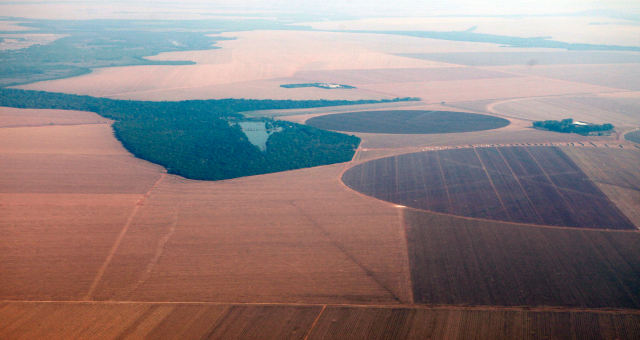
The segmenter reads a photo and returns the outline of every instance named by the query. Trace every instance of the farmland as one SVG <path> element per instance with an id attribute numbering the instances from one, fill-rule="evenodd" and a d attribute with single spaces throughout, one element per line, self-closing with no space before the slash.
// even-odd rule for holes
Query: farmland
<path id="1" fill-rule="evenodd" d="M 363 193 L 398 204 L 421 209 L 470 217 L 548 225 L 590 228 L 635 229 L 633 225 L 616 207 L 560 149 L 553 147 L 504 147 L 500 148 L 474 148 L 437 151 L 409 154 L 375 160 L 356 166 L 345 173 L 343 179 L 347 185 Z"/>
<path id="2" fill-rule="evenodd" d="M 365 111 L 328 115 L 311 118 L 304 123 L 308 125 L 322 129 L 340 131 L 374 133 L 407 134 L 422 134 L 445 133 L 464 132 L 494 129 L 508 125 L 509 121 L 504 119 L 490 116 L 461 112 L 433 111 L 405 110 L 394 110 L 392 111 Z"/>
<path id="3" fill-rule="evenodd" d="M 633 232 L 620 232 L 543 228 L 495 222 L 466 219 L 410 209 L 405 209 L 405 218 L 415 302 L 433 304 L 538 306 L 609 307 L 637 309 L 640 305 L 640 278 L 637 274 L 640 270 L 640 234 Z"/>
<path id="4" fill-rule="evenodd" d="M 636 143 L 640 143 L 640 131 L 635 131 L 633 132 L 628 133 L 623 137 L 628 140 Z"/>
<path id="5" fill-rule="evenodd" d="M 473 308 L 366 307 L 321 305 L 260 305 L 129 303 L 34 303 L 6 302 L 0 304 L 0 317 L 5 321 L 0 327 L 0 334 L 17 339 L 49 338 L 58 339 L 62 333 L 75 338 L 86 338 L 98 336 L 105 338 L 161 338 L 170 339 L 203 338 L 282 339 L 418 339 L 432 338 L 463 339 L 536 339 L 545 338 L 634 339 L 640 335 L 640 314 L 614 311 L 603 312 L 540 310 L 527 311 Z M 29 319 L 39 319 L 34 326 L 24 322 Z"/>
<path id="6" fill-rule="evenodd" d="M 247 19 L 243 13 L 198 11 L 186 4 L 156 14 L 146 5 L 143 20 L 25 20 L 32 34 L 51 34 L 60 39 L 10 53 L 0 84 L 30 83 L 0 90 L 0 339 L 128 338 L 311 339 L 639 339 L 640 331 L 640 147 L 621 135 L 638 129 L 637 52 L 525 48 L 520 45 L 608 48 L 599 44 L 635 46 L 640 27 L 622 19 L 548 17 L 458 18 L 445 17 L 357 20 L 301 23 L 314 15 L 292 16 L 256 9 Z M 596 123 L 612 122 L 617 130 L 609 136 L 562 134 L 531 128 L 531 121 L 565 117 Z M 95 3 L 73 12 L 74 4 L 0 4 L 2 9 L 22 8 L 26 14 L 38 6 L 72 17 L 117 15 Z M 246 121 L 274 133 L 257 143 L 240 129 Z M 549 33 L 550 38 L 539 35 L 559 20 L 588 36 Z M 347 84 L 355 88 L 331 91 L 315 87 L 282 88 L 282 84 L 324 84 Z M 310 125 L 317 121 L 337 121 L 344 120 L 327 132 Z M 197 18 L 183 21 L 155 20 L 153 15 Z M 367 128 L 343 135 L 340 131 L 349 125 Z M 4 22 L 5 29 L 16 29 L 13 19 Z M 595 32 L 620 32 L 604 39 Z M 403 32 L 390 32 L 386 24 L 402 28 Z M 332 27 L 330 31 L 316 31 L 307 27 Z"/>

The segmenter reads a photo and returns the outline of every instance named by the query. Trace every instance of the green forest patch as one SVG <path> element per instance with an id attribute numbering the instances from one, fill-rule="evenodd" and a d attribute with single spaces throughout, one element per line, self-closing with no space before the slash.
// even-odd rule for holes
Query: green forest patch
<path id="1" fill-rule="evenodd" d="M 94 112 L 102 116 L 116 121 L 113 126 L 116 136 L 128 150 L 138 157 L 163 166 L 171 173 L 192 179 L 209 180 L 219 180 L 343 162 L 351 160 L 360 141 L 357 137 L 288 122 L 265 119 L 276 131 L 269 136 L 264 151 L 250 141 L 237 123 L 246 119 L 237 112 L 273 109 L 287 109 L 388 102 L 394 100 L 366 100 L 356 101 L 334 100 L 308 100 L 304 101 L 282 100 L 247 100 L 243 99 L 197 100 L 174 102 L 157 102 L 118 100 L 66 94 L 12 89 L 0 89 L 0 106 L 23 108 L 76 110 Z"/>

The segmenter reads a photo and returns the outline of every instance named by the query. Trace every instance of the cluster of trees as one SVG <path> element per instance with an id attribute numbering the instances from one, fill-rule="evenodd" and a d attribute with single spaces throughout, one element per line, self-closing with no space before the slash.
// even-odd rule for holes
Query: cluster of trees
<path id="1" fill-rule="evenodd" d="M 570 118 L 557 121 L 559 120 L 534 121 L 533 126 L 535 128 L 544 129 L 552 131 L 567 133 L 575 133 L 583 135 L 598 134 L 609 132 L 614 129 L 613 125 L 608 123 L 602 124 L 576 124 L 572 118 Z"/>
<path id="2" fill-rule="evenodd" d="M 357 137 L 283 121 L 269 121 L 268 124 L 281 128 L 269 137 L 265 153 L 249 142 L 246 136 L 238 126 L 228 122 L 244 119 L 239 112 L 272 109 L 305 108 L 382 102 L 373 100 L 348 101 L 340 100 L 249 100 L 243 99 L 197 100 L 170 102 L 129 101 L 47 92 L 0 88 L 0 106 L 23 108 L 58 109 L 91 111 L 116 121 L 113 126 L 116 136 L 128 150 L 138 157 L 164 166 L 171 173 L 193 179 L 216 180 L 343 162 L 351 159 L 360 141 Z"/>

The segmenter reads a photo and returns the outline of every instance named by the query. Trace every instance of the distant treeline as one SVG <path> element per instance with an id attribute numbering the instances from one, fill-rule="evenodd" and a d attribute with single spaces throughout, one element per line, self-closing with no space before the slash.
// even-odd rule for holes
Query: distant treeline
<path id="1" fill-rule="evenodd" d="M 351 159 L 360 141 L 357 137 L 278 120 L 270 122 L 282 129 L 269 137 L 265 153 L 249 142 L 246 136 L 236 124 L 229 124 L 229 120 L 241 120 L 245 118 L 237 112 L 247 111 L 321 107 L 411 100 L 413 98 L 401 98 L 390 100 L 361 100 L 357 101 L 335 100 L 254 100 L 242 99 L 196 100 L 173 102 L 159 102 L 118 100 L 66 94 L 12 89 L 0 89 L 0 106 L 23 108 L 76 110 L 93 112 L 116 121 L 113 126 L 116 136 L 128 150 L 138 157 L 164 166 L 171 173 L 194 179 L 217 180 L 343 162 Z"/>
<path id="2" fill-rule="evenodd" d="M 284 84 L 280 85 L 280 87 L 285 88 L 295 88 L 314 87 L 326 89 L 353 89 L 357 87 L 343 84 L 323 83 L 319 83 L 317 82 L 315 83 L 308 83 L 288 84 Z"/>
<path id="3" fill-rule="evenodd" d="M 567 133 L 575 133 L 583 135 L 598 134 L 609 132 L 614 129 L 613 125 L 608 123 L 602 124 L 578 124 L 571 118 L 559 120 L 534 121 L 533 127 L 553 131 Z"/>

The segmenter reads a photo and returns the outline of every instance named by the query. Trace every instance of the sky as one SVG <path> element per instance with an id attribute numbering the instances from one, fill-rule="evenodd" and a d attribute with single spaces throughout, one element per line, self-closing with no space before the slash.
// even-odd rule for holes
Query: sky
<path id="1" fill-rule="evenodd" d="M 387 16 L 491 15 L 547 15 L 568 14 L 588 11 L 627 16 L 636 16 L 640 19 L 640 0 L 495 0 L 491 1 L 481 0 L 318 0 L 187 0 L 180 1 L 172 0 L 112 0 L 90 1 L 69 0 L 65 1 L 29 0 L 0 0 L 0 15 L 21 17 L 78 19 L 123 17 L 124 18 L 148 18 L 152 19 L 169 18 L 195 18 L 214 13 L 226 14 L 239 12 L 251 14 L 288 13 L 316 14 L 320 16 L 332 14 L 364 17 Z"/>

